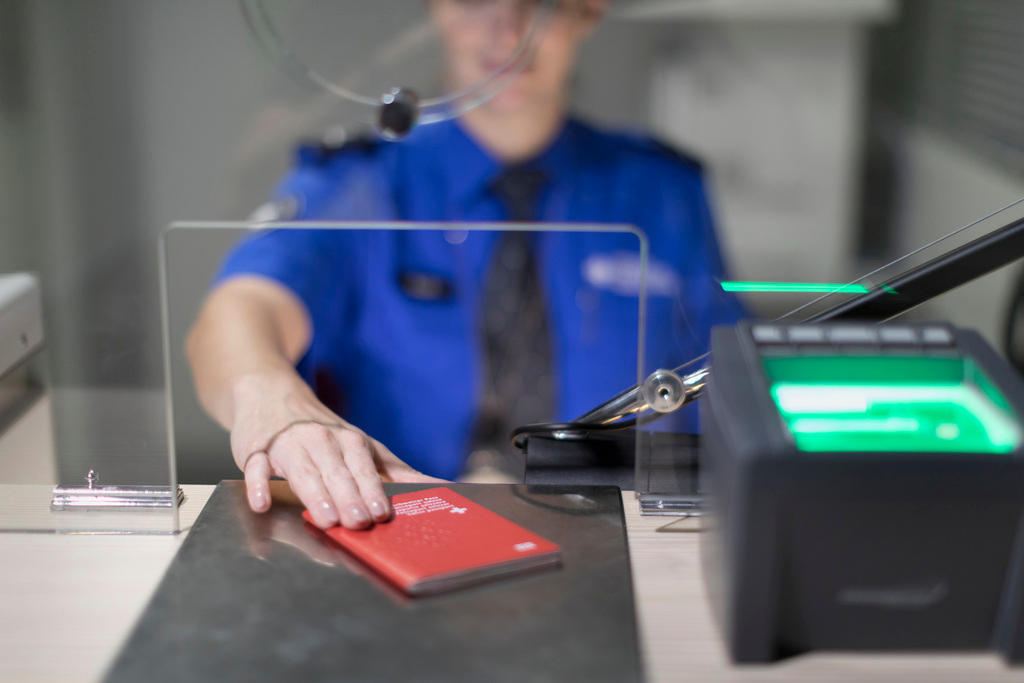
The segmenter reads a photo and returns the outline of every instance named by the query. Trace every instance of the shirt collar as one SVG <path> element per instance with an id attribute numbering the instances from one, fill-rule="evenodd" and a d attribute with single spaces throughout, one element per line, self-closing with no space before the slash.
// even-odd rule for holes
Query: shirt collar
<path id="1" fill-rule="evenodd" d="M 431 164 L 420 168 L 433 167 L 446 179 L 451 198 L 457 201 L 479 196 L 506 166 L 486 151 L 465 129 L 458 120 L 450 120 L 418 127 L 407 141 L 416 154 L 429 157 Z M 534 158 L 520 163 L 544 170 L 551 184 L 569 183 L 578 162 L 572 151 L 571 139 L 574 128 L 572 120 L 566 120 L 547 148 Z"/>

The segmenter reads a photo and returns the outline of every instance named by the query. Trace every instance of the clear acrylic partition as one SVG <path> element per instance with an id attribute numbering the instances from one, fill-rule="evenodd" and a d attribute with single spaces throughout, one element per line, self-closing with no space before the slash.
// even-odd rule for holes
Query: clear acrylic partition
<path id="1" fill-rule="evenodd" d="M 836 277 L 833 283 L 768 282 L 755 281 L 707 283 L 706 298 L 726 319 L 738 302 L 747 318 L 798 322 L 811 321 L 837 306 L 870 292 L 898 298 L 898 279 L 926 263 L 1024 219 L 1024 198 L 959 224 L 938 225 L 930 232 L 936 237 L 924 244 L 902 246 L 904 254 L 887 262 L 866 269 L 858 278 Z M 680 515 L 699 511 L 702 488 L 695 435 L 699 433 L 699 400 L 637 428 L 636 490 L 645 514 Z M 641 375 L 655 391 L 666 385 L 651 373 L 667 368 L 680 377 L 701 386 L 701 369 L 713 370 L 711 359 L 703 356 L 709 346 L 705 328 L 687 324 L 684 312 L 693 310 L 693 298 L 679 296 L 683 289 L 658 292 L 656 285 L 658 266 L 655 258 L 650 267 L 646 355 L 641 361 Z M 1002 321 L 979 320 L 975 312 L 991 307 L 970 305 L 980 297 L 1000 296 L 1016 269 L 1012 265 L 898 315 L 905 320 L 946 320 L 962 326 L 981 329 L 995 348 L 1003 351 Z"/>
<path id="2" fill-rule="evenodd" d="M 314 344 L 298 367 L 323 402 L 417 468 L 429 471 L 431 460 L 449 463 L 429 473 L 449 479 L 477 482 L 522 481 L 523 455 L 510 444 L 508 424 L 502 425 L 497 448 L 479 433 L 487 410 L 488 353 L 484 349 L 483 314 L 499 293 L 488 287 L 499 242 L 508 231 L 527 235 L 541 280 L 549 329 L 553 400 L 550 413 L 534 411 L 526 421 L 570 421 L 638 379 L 636 360 L 643 305 L 647 244 L 644 236 L 630 226 L 531 224 L 298 223 L 178 223 L 164 234 L 167 281 L 167 339 L 170 399 L 178 476 L 185 485 L 240 478 L 227 433 L 200 407 L 185 350 L 187 336 L 212 285 L 239 274 L 258 273 L 307 292 L 300 297 L 309 309 L 324 304 L 328 310 L 314 313 Z M 497 406 L 523 414 L 516 400 L 537 392 L 528 381 L 497 385 Z M 276 275 L 285 261 L 312 266 L 297 277 Z M 307 296 L 314 291 L 326 298 L 318 305 Z M 526 312 L 513 319 L 530 320 Z"/>
<path id="3" fill-rule="evenodd" d="M 140 264 L 133 245 L 114 244 L 92 256 L 68 257 L 58 269 L 52 262 L 26 262 L 24 271 L 0 276 L 0 531 L 11 532 L 173 533 L 177 528 L 178 497 L 168 448 L 164 378 L 160 335 L 145 333 L 160 329 L 160 302 L 156 244 L 142 252 L 150 257 Z"/>
<path id="4" fill-rule="evenodd" d="M 447 3 L 413 2 L 406 0 L 374 0 L 372 14 L 365 0 L 240 0 L 241 10 L 255 42 L 279 65 L 302 83 L 325 92 L 361 113 L 361 118 L 387 135 L 401 135 L 408 130 L 393 131 L 381 123 L 400 121 L 406 113 L 412 113 L 415 125 L 452 118 L 495 95 L 528 64 L 538 39 L 563 0 L 535 0 L 512 3 L 500 0 Z M 478 53 L 482 44 L 487 46 L 486 60 L 470 69 L 459 69 L 457 79 L 442 79 L 444 59 L 468 48 Z M 518 33 L 502 29 L 516 24 Z"/>

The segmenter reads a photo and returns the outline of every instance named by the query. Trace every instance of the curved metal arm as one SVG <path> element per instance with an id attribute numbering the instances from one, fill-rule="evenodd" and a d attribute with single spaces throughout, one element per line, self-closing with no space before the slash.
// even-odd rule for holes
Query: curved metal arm
<path id="1" fill-rule="evenodd" d="M 632 414 L 649 410 L 664 414 L 668 414 L 696 400 L 702 395 L 710 373 L 710 366 L 704 365 L 695 370 L 680 376 L 676 370 L 658 369 L 642 383 L 629 388 L 573 421 L 577 423 L 604 424 L 616 421 Z"/>

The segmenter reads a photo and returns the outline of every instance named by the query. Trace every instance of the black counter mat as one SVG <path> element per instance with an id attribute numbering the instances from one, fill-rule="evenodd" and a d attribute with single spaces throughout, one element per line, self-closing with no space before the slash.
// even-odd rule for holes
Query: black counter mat
<path id="1" fill-rule="evenodd" d="M 453 490 L 561 545 L 561 568 L 509 578 L 440 596 L 411 599 L 402 596 L 300 519 L 301 506 L 277 499 L 288 494 L 284 482 L 275 482 L 275 504 L 270 512 L 258 516 L 247 509 L 242 482 L 230 481 L 219 484 L 175 557 L 154 596 L 108 673 L 108 681 L 368 681 L 629 681 L 642 679 L 627 544 L 619 490 L 611 487 L 561 487 L 513 485 L 449 485 Z M 386 487 L 391 495 L 431 486 L 391 484 Z"/>

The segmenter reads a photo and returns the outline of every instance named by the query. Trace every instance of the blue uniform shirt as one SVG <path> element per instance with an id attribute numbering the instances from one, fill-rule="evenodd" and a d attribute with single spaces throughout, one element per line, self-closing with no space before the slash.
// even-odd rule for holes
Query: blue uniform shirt
<path id="1" fill-rule="evenodd" d="M 451 479 L 459 473 L 470 445 L 482 384 L 479 312 L 488 259 L 499 233 L 450 230 L 410 231 L 323 231 L 307 229 L 268 231 L 247 239 L 228 256 L 217 281 L 239 274 L 259 274 L 284 284 L 304 302 L 313 321 L 313 343 L 297 368 L 326 404 L 382 442 L 415 469 Z M 736 320 L 741 312 L 735 301 L 720 294 L 722 266 L 699 165 L 646 138 L 607 133 L 569 119 L 549 148 L 534 162 L 550 179 L 540 197 L 539 220 L 562 223 L 622 223 L 639 227 L 649 238 L 647 370 L 677 365 L 706 351 L 711 325 Z M 504 205 L 487 187 L 502 167 L 454 121 L 422 126 L 404 141 L 353 143 L 339 150 L 301 148 L 296 169 L 280 183 L 278 196 L 296 199 L 301 220 L 498 222 L 506 219 Z M 536 258 L 550 320 L 558 421 L 575 417 L 636 382 L 638 240 L 634 235 L 558 232 L 535 235 Z M 696 430 L 695 413 L 682 411 L 673 428 Z"/>

